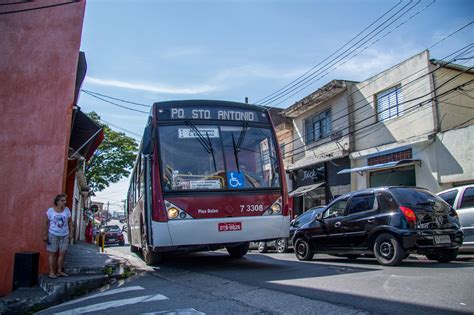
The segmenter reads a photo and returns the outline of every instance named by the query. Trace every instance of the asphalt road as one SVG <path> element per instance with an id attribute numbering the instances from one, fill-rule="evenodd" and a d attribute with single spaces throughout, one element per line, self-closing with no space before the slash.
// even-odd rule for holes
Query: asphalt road
<path id="1" fill-rule="evenodd" d="M 364 312 L 378 314 L 474 314 L 474 259 L 449 263 L 441 263 L 425 260 L 418 260 L 416 256 L 411 256 L 398 267 L 385 267 L 378 265 L 375 259 L 366 258 L 350 261 L 346 259 L 318 254 L 312 262 L 298 262 L 293 253 L 282 254 L 274 253 L 260 254 L 253 250 L 241 259 L 232 259 L 223 251 L 174 255 L 170 257 L 160 266 L 148 267 L 134 254 L 130 253 L 128 246 L 106 248 L 110 252 L 128 258 L 132 264 L 143 270 L 142 274 L 116 286 L 107 289 L 111 294 L 69 304 L 45 312 L 45 314 L 59 313 L 68 314 L 79 313 L 80 307 L 89 307 L 88 312 L 99 314 L 111 314 L 118 311 L 125 313 L 144 314 L 183 309 L 210 314 L 247 313 L 324 314 L 359 314 Z M 137 288 L 129 292 L 113 291 L 130 287 Z M 101 305 L 99 309 L 90 309 L 91 305 Z"/>

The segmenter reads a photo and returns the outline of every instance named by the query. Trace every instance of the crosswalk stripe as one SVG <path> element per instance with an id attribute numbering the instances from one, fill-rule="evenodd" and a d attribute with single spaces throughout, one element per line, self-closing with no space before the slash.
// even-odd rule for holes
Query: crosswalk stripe
<path id="1" fill-rule="evenodd" d="M 164 300 L 169 298 L 161 294 L 157 294 L 155 295 L 147 295 L 133 298 L 117 300 L 110 301 L 77 308 L 56 313 L 54 314 L 61 315 L 71 315 L 84 313 L 103 310 L 111 308 L 115 308 L 128 305 L 139 303 L 143 303 Z"/>
<path id="2" fill-rule="evenodd" d="M 95 294 L 81 298 L 77 299 L 49 308 L 50 309 L 52 309 L 77 303 L 86 300 L 98 297 L 106 296 L 120 293 L 138 290 L 143 290 L 144 288 L 140 286 L 129 286 L 131 287 L 126 287 L 115 289 L 109 290 Z"/>

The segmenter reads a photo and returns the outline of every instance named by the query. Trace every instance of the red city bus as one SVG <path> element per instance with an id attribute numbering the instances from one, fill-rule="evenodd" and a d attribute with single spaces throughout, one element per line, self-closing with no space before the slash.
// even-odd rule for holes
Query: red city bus
<path id="1" fill-rule="evenodd" d="M 290 223 L 287 192 L 281 155 L 269 113 L 265 108 L 241 103 L 205 100 L 157 102 L 152 108 L 131 178 L 127 205 L 128 213 L 129 239 L 132 251 L 142 251 L 145 262 L 151 264 L 160 262 L 165 252 L 182 251 L 206 251 L 226 248 L 231 257 L 242 257 L 248 252 L 249 242 L 287 237 Z"/>

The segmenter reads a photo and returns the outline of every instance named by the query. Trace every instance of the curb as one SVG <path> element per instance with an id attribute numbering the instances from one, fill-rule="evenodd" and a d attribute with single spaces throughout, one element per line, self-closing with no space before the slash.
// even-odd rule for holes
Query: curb
<path id="1" fill-rule="evenodd" d="M 126 261 L 114 260 L 107 260 L 106 266 L 86 267 L 75 267 L 65 268 L 66 273 L 70 273 L 70 277 L 63 277 L 56 279 L 50 279 L 44 275 L 40 276 L 38 280 L 38 285 L 31 288 L 20 288 L 13 292 L 9 295 L 0 299 L 0 314 L 10 315 L 19 314 L 31 314 L 61 303 L 71 300 L 89 292 L 100 288 L 108 284 L 112 284 L 120 280 L 135 274 L 131 267 Z"/>

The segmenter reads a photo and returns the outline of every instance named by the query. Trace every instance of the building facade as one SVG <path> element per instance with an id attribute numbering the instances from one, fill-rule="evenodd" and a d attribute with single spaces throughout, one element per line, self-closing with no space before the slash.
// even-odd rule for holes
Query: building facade
<path id="1" fill-rule="evenodd" d="M 295 215 L 300 214 L 312 207 L 327 204 L 335 197 L 350 191 L 350 175 L 338 176 L 337 172 L 350 166 L 349 153 L 353 144 L 351 139 L 349 127 L 350 123 L 351 98 L 352 88 L 355 82 L 339 80 L 333 80 L 311 94 L 284 110 L 284 116 L 292 118 L 293 130 L 293 138 L 291 142 L 292 148 L 286 151 L 286 158 L 292 158 L 286 167 L 293 184 L 290 194 L 293 198 Z"/>
<path id="2" fill-rule="evenodd" d="M 39 273 L 46 273 L 48 268 L 48 256 L 42 237 L 45 227 L 45 215 L 48 208 L 52 206 L 54 197 L 61 192 L 68 192 L 67 206 L 74 210 L 74 218 L 81 217 L 80 205 L 75 200 L 76 167 L 80 157 L 89 156 L 101 140 L 99 130 L 93 130 L 97 137 L 85 139 L 73 130 L 77 127 L 88 134 L 88 127 L 80 123 L 75 105 L 81 82 L 79 72 L 80 56 L 79 52 L 85 5 L 85 1 L 64 2 L 52 1 L 16 2 L 0 8 L 1 15 L 0 26 L 2 33 L 0 38 L 0 120 L 2 131 L 0 138 L 0 178 L 0 211 L 2 218 L 2 236 L 0 240 L 0 297 L 8 294 L 12 289 L 15 252 L 39 252 Z"/>
<path id="3" fill-rule="evenodd" d="M 445 64 L 429 59 L 429 51 L 424 51 L 377 75 L 354 86 L 353 103 L 354 109 L 352 134 L 354 142 L 354 149 L 350 154 L 351 167 L 339 172 L 340 175 L 351 174 L 351 189 L 356 190 L 364 188 L 391 185 L 402 185 L 423 187 L 435 192 L 457 185 L 473 181 L 473 163 L 467 153 L 473 151 L 473 142 L 468 140 L 473 138 L 472 127 L 474 116 L 474 108 L 472 87 L 468 89 L 474 73 L 467 68 L 449 64 Z M 463 89 L 462 94 L 456 89 Z"/>

